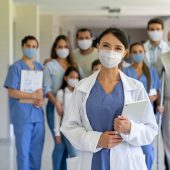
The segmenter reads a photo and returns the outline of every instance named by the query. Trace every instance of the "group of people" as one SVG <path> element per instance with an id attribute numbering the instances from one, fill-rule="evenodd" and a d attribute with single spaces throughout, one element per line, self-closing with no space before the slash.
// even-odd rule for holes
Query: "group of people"
<path id="1" fill-rule="evenodd" d="M 47 122 L 54 141 L 54 149 L 52 155 L 52 160 L 53 170 L 123 170 L 127 169 L 132 170 L 151 170 L 154 159 L 154 150 L 152 143 L 158 132 L 158 128 L 154 112 L 165 113 L 166 118 L 162 128 L 165 152 L 166 168 L 170 169 L 170 148 L 169 143 L 170 135 L 168 131 L 170 119 L 168 115 L 170 111 L 168 102 L 170 97 L 166 94 L 165 106 L 160 105 L 161 88 L 161 83 L 160 79 L 163 66 L 161 59 L 161 54 L 168 56 L 167 52 L 170 51 L 168 43 L 162 40 L 164 26 L 162 20 L 158 18 L 154 18 L 148 22 L 147 29 L 149 39 L 146 43 L 134 42 L 130 45 L 125 32 L 118 28 L 108 28 L 102 32 L 98 39 L 96 47 L 93 47 L 93 36 L 91 30 L 86 28 L 79 29 L 76 34 L 78 48 L 72 51 L 68 38 L 64 35 L 57 36 L 53 43 L 51 50 L 50 58 L 44 62 L 44 67 L 33 59 L 36 57 L 39 44 L 37 40 L 34 36 L 25 36 L 21 42 L 21 47 L 23 54 L 22 58 L 10 66 L 4 85 L 8 89 L 10 118 L 14 128 L 15 139 L 17 154 L 17 164 L 18 170 L 41 170 L 41 160 L 43 149 L 45 132 L 44 127 L 44 113 L 43 109 L 45 97 L 47 98 L 46 113 Z M 32 92 L 26 92 L 21 90 L 21 75 L 23 70 L 43 72 L 43 80 L 42 87 Z M 147 102 L 143 116 L 139 124 L 121 114 L 125 104 L 142 100 L 146 100 Z"/>

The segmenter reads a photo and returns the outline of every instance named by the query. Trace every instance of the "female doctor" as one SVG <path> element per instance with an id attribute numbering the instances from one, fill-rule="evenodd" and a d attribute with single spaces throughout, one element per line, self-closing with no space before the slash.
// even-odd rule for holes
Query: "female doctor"
<path id="1" fill-rule="evenodd" d="M 99 43 L 97 46 L 99 54 L 99 58 L 102 65 L 102 69 L 89 77 L 82 80 L 76 87 L 67 111 L 68 113 L 64 118 L 61 129 L 64 134 L 76 148 L 80 150 L 79 156 L 76 158 L 71 158 L 67 163 L 76 162 L 76 170 L 123 170 L 127 169 L 132 170 L 147 170 L 143 153 L 141 147 L 142 145 L 146 145 L 151 143 L 157 133 L 157 126 L 152 107 L 147 94 L 142 84 L 134 79 L 128 77 L 120 71 L 118 65 L 126 54 L 126 49 L 128 48 L 128 44 L 126 36 L 122 30 L 115 28 L 108 28 L 99 36 Z M 121 115 L 124 105 L 131 102 L 137 101 L 140 100 L 148 100 L 145 110 L 146 116 L 142 118 L 141 123 L 136 123 Z"/>

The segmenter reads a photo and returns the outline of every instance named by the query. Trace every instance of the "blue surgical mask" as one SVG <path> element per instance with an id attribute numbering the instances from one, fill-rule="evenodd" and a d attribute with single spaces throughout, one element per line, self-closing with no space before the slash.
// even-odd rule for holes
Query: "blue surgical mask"
<path id="1" fill-rule="evenodd" d="M 34 58 L 37 54 L 37 49 L 35 48 L 24 48 L 23 51 L 23 55 L 29 58 L 30 59 Z"/>
<path id="2" fill-rule="evenodd" d="M 135 63 L 139 63 L 143 61 L 144 59 L 144 54 L 133 54 L 132 58 Z"/>

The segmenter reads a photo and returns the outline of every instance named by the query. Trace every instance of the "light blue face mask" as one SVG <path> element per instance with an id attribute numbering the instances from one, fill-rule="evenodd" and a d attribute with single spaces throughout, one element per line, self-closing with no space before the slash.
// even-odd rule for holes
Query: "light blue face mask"
<path id="1" fill-rule="evenodd" d="M 135 63 L 139 63 L 143 61 L 144 59 L 144 54 L 140 53 L 142 54 L 133 54 L 132 58 Z"/>
<path id="2" fill-rule="evenodd" d="M 23 55 L 29 58 L 30 59 L 34 58 L 37 54 L 37 49 L 35 48 L 24 48 L 23 51 Z"/>

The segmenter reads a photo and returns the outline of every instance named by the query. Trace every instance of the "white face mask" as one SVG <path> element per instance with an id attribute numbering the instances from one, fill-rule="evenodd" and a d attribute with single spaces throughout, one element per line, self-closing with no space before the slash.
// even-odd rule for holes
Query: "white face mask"
<path id="1" fill-rule="evenodd" d="M 117 66 L 118 66 L 118 65 L 121 61 L 123 56 L 121 55 L 123 54 L 115 51 L 107 50 L 99 50 L 99 59 L 102 65 L 107 68 L 113 68 Z"/>
<path id="2" fill-rule="evenodd" d="M 162 40 L 163 31 L 148 31 L 148 34 L 151 40 L 154 41 L 158 41 Z"/>
<path id="3" fill-rule="evenodd" d="M 84 40 L 79 40 L 78 43 L 79 48 L 83 50 L 86 50 L 92 46 L 92 39 L 88 39 Z"/>
<path id="4" fill-rule="evenodd" d="M 72 87 L 75 87 L 79 81 L 78 79 L 69 78 L 67 81 L 68 85 Z"/>
<path id="5" fill-rule="evenodd" d="M 68 48 L 64 48 L 62 49 L 56 49 L 56 53 L 58 57 L 59 55 L 59 57 L 64 59 L 68 57 L 69 53 L 69 49 Z"/>

